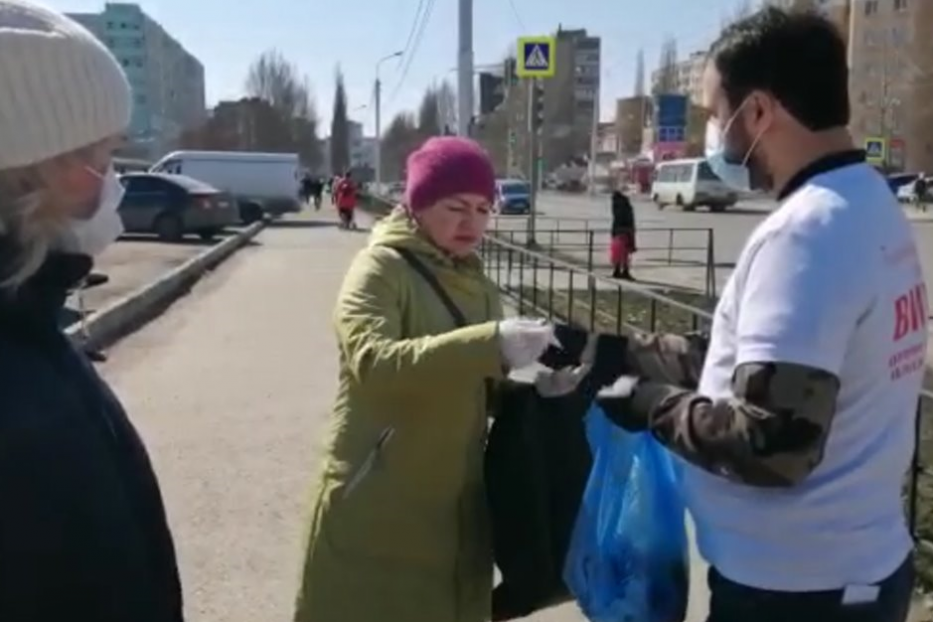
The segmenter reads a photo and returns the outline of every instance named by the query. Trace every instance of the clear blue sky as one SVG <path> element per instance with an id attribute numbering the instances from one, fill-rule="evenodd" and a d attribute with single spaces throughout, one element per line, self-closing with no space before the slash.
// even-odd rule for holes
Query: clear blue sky
<path id="1" fill-rule="evenodd" d="M 329 130 L 334 83 L 334 70 L 339 62 L 345 74 L 351 117 L 366 123 L 368 133 L 372 133 L 373 109 L 357 109 L 370 103 L 376 59 L 404 48 L 419 0 L 188 0 L 139 0 L 140 6 L 205 64 L 208 103 L 241 96 L 249 63 L 264 50 L 275 47 L 310 77 L 325 135 Z M 516 37 L 525 34 L 549 34 L 561 24 L 566 28 L 584 28 L 603 39 L 603 118 L 611 118 L 613 99 L 632 93 L 635 59 L 639 47 L 645 50 L 648 73 L 657 62 L 660 44 L 665 35 L 676 36 L 681 57 L 708 43 L 719 28 L 723 17 L 732 13 L 740 1 L 736 0 L 513 0 L 474 0 L 474 47 L 476 64 L 499 62 L 514 45 Z M 381 74 L 384 84 L 383 117 L 386 122 L 397 110 L 416 108 L 425 87 L 436 79 L 449 78 L 455 83 L 457 32 L 457 0 L 437 0 L 407 77 L 392 99 L 401 75 L 397 61 L 384 62 Z M 104 0 L 44 0 L 61 11 L 101 11 Z"/>

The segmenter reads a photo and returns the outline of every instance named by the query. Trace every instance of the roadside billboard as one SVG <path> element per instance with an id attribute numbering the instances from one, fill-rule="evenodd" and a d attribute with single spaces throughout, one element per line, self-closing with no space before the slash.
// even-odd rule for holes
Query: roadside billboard
<path id="1" fill-rule="evenodd" d="M 663 94 L 655 96 L 654 107 L 654 126 L 659 128 L 664 127 L 684 127 L 687 125 L 689 109 L 689 100 L 686 95 L 678 94 Z"/>
<path id="2" fill-rule="evenodd" d="M 689 118 L 689 100 L 686 95 L 678 94 L 664 94 L 655 96 L 653 117 L 655 132 L 652 156 L 655 162 L 685 157 L 687 150 L 687 126 Z"/>

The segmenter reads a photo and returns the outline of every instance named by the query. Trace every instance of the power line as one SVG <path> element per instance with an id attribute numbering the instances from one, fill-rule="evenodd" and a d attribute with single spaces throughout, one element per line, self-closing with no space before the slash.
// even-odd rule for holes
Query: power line
<path id="1" fill-rule="evenodd" d="M 400 92 L 410 69 L 413 60 L 418 51 L 426 29 L 432 15 L 436 0 L 428 0 L 423 14 L 422 19 L 412 42 L 407 56 L 405 57 L 401 75 L 389 98 L 389 104 L 393 101 Z"/>
<path id="2" fill-rule="evenodd" d="M 422 13 L 425 7 L 425 0 L 420 0 L 416 10 L 414 18 L 403 48 L 403 56 L 408 53 L 411 44 L 414 36 L 418 28 L 419 20 L 423 17 Z M 401 65 L 401 59 L 398 64 Z"/>
<path id="3" fill-rule="evenodd" d="M 527 30 L 519 12 L 516 7 L 515 0 L 509 0 L 509 3 L 513 16 L 522 32 L 527 34 Z"/>

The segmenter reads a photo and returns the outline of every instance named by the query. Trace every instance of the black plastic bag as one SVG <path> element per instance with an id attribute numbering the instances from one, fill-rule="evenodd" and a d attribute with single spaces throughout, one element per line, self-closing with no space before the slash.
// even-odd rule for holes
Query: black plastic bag
<path id="1" fill-rule="evenodd" d="M 629 371 L 627 359 L 627 340 L 623 337 L 600 335 L 597 340 L 592 368 L 572 393 L 556 397 L 541 397 L 532 384 L 507 383 L 497 397 L 496 416 L 491 428 L 485 454 L 485 478 L 492 523 L 494 557 L 503 579 L 492 592 L 493 621 L 515 619 L 572 599 L 561 576 L 580 505 L 593 462 L 583 421 L 598 390 Z M 557 337 L 563 348 L 551 348 L 540 361 L 553 369 L 578 365 L 591 335 L 583 331 L 565 326 L 557 326 Z"/>

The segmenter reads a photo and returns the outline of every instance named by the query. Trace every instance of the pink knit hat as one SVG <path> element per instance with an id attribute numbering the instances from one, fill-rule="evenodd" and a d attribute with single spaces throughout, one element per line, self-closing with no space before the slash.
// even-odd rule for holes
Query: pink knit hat
<path id="1" fill-rule="evenodd" d="M 495 173 L 489 157 L 479 145 L 470 139 L 458 137 L 436 137 L 427 140 L 419 149 L 411 154 L 407 160 L 406 204 L 413 213 L 422 210 L 449 196 L 464 193 L 476 194 L 487 198 L 492 203 L 495 198 Z"/>

